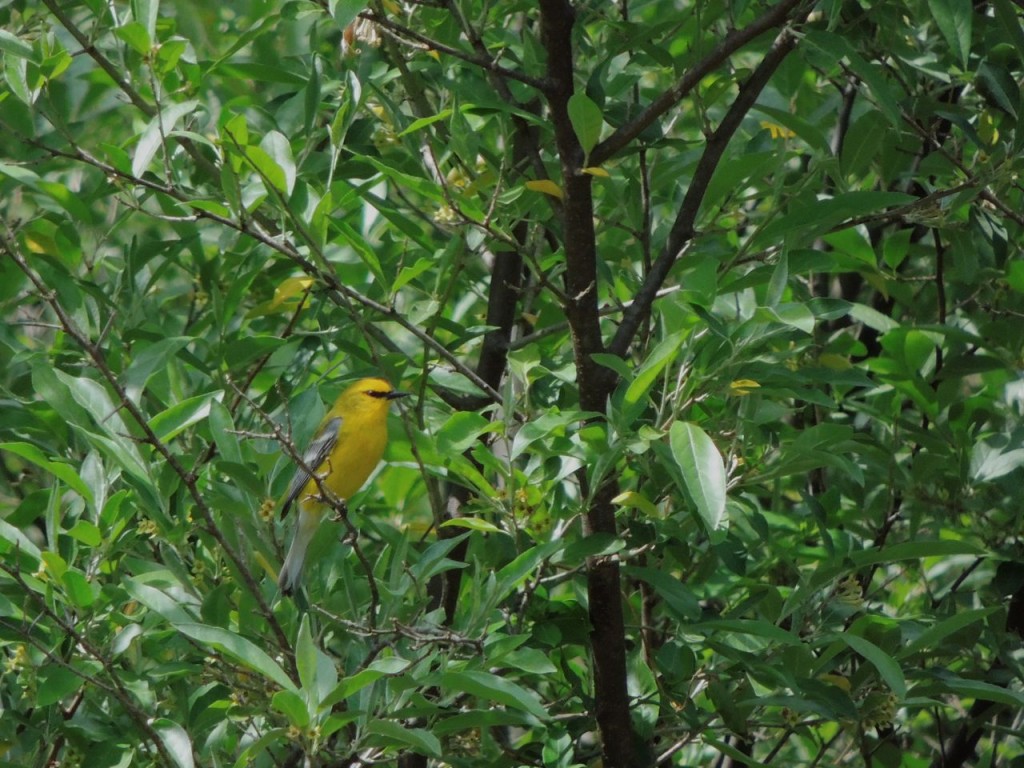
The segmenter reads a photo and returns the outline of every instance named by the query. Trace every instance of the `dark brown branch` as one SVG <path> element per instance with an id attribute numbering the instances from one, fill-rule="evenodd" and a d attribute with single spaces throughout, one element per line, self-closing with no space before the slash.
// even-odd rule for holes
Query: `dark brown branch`
<path id="1" fill-rule="evenodd" d="M 622 126 L 594 148 L 590 156 L 590 165 L 600 165 L 620 152 L 661 116 L 671 109 L 707 76 L 738 50 L 763 33 L 786 23 L 790 17 L 790 12 L 806 0 L 784 0 L 743 29 L 732 31 L 700 61 L 686 72 L 676 83 L 657 98 L 633 120 Z"/>
<path id="2" fill-rule="evenodd" d="M 575 11 L 567 0 L 547 0 L 541 3 L 541 20 L 542 42 L 547 52 L 548 100 L 562 174 L 565 270 L 565 311 L 569 324 L 576 362 L 582 409 L 603 413 L 606 396 L 611 387 L 610 372 L 593 361 L 592 355 L 605 351 L 599 325 L 596 244 L 593 216 L 592 176 L 582 173 L 583 152 L 568 115 L 568 102 L 574 91 L 572 32 Z"/>
<path id="3" fill-rule="evenodd" d="M 568 115 L 568 102 L 574 91 L 573 41 L 574 9 L 568 0 L 541 0 L 541 39 L 547 55 L 547 96 L 561 168 L 563 197 L 563 243 L 565 254 L 565 311 L 572 340 L 581 407 L 586 411 L 602 413 L 615 379 L 595 362 L 594 355 L 605 350 L 599 323 L 597 259 L 591 177 L 581 172 L 584 154 Z M 614 556 L 590 558 L 587 571 L 591 650 L 594 679 L 594 713 L 601 739 L 604 765 L 608 768 L 632 768 L 648 762 L 639 756 L 644 752 L 633 729 L 626 673 L 626 643 L 619 562 Z M 585 470 L 577 476 L 586 503 L 584 533 L 616 533 L 615 507 L 611 502 L 619 490 L 614 479 L 602 481 L 592 494 Z"/>
<path id="4" fill-rule="evenodd" d="M 667 240 L 630 307 L 624 312 L 622 321 L 609 347 L 609 351 L 620 356 L 625 354 L 649 312 L 658 291 L 662 286 L 670 270 L 694 234 L 695 223 L 709 183 L 732 137 L 775 71 L 798 42 L 794 35 L 784 30 L 776 39 L 771 48 L 750 76 L 741 87 L 737 96 L 720 124 L 708 139 L 705 150 L 699 161 Z M 805 8 L 799 18 L 803 18 L 807 12 Z"/>

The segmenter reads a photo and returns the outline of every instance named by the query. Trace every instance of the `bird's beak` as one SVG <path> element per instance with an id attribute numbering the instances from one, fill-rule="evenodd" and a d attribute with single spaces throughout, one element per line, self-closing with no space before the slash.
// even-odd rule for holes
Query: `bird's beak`
<path id="1" fill-rule="evenodd" d="M 394 390 L 386 394 L 386 399 L 390 401 L 391 400 L 401 399 L 410 395 L 411 393 Z"/>

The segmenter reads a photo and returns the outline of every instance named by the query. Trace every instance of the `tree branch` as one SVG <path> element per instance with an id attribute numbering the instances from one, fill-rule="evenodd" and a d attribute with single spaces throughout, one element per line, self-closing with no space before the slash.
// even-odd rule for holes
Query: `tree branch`
<path id="1" fill-rule="evenodd" d="M 746 44 L 763 33 L 786 23 L 791 11 L 807 0 L 784 0 L 743 29 L 732 31 L 700 61 L 686 72 L 677 82 L 658 97 L 634 119 L 621 127 L 594 148 L 590 156 L 590 165 L 600 165 L 617 154 L 635 139 L 647 128 L 688 94 L 705 77 Z"/>
<path id="2" fill-rule="evenodd" d="M 547 95 L 561 168 L 563 196 L 563 244 L 565 252 L 565 310 L 573 346 L 581 408 L 602 414 L 614 380 L 610 371 L 596 364 L 594 355 L 605 350 L 599 324 L 597 258 L 591 177 L 581 172 L 584 153 L 568 116 L 568 103 L 574 91 L 573 44 L 574 9 L 568 0 L 541 0 L 541 42 L 547 54 Z M 632 726 L 626 671 L 626 643 L 619 562 L 613 555 L 588 559 L 587 578 L 591 650 L 594 678 L 594 714 L 601 737 L 604 766 L 608 768 L 630 768 L 647 763 L 637 754 L 643 752 Z M 616 533 L 615 507 L 611 502 L 619 490 L 614 478 L 603 482 L 591 495 L 585 469 L 576 474 L 586 503 L 584 533 Z"/>
<path id="3" fill-rule="evenodd" d="M 718 127 L 708 139 L 667 240 L 631 305 L 624 312 L 623 319 L 609 347 L 610 352 L 621 356 L 625 354 L 648 313 L 658 292 L 685 246 L 693 238 L 696 219 L 710 181 L 732 137 L 777 68 L 796 45 L 797 37 L 785 30 L 776 39 L 771 48 L 754 71 L 741 87 L 736 98 Z M 805 18 L 809 10 L 806 6 L 797 19 Z"/>

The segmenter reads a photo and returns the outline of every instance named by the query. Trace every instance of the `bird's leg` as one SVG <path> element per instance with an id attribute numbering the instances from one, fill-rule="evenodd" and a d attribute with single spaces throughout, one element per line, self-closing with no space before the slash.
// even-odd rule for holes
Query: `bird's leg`
<path id="1" fill-rule="evenodd" d="M 336 522 L 338 521 L 347 520 L 348 514 L 348 509 L 346 500 L 334 497 L 332 497 L 329 502 L 334 512 L 332 520 Z"/>

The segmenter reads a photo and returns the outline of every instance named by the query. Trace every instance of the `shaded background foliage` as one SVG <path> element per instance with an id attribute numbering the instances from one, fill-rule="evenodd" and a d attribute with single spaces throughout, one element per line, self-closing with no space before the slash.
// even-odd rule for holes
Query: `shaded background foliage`
<path id="1" fill-rule="evenodd" d="M 415 2 L 43 3 L 3 5 L 0 170 L 3 212 L 0 351 L 0 533 L 1 759 L 5 765 L 356 765 L 397 759 L 404 765 L 907 765 L 1014 764 L 1021 759 L 1019 633 L 1024 626 L 1020 537 L 1022 301 L 1020 149 L 1024 42 L 1020 7 L 1009 0 L 904 2 Z M 274 507 L 289 478 L 288 454 L 303 444 L 347 379 L 380 372 L 417 394 L 392 420 L 388 465 L 313 542 L 309 595 L 283 601 L 273 583 L 288 533 Z"/>

